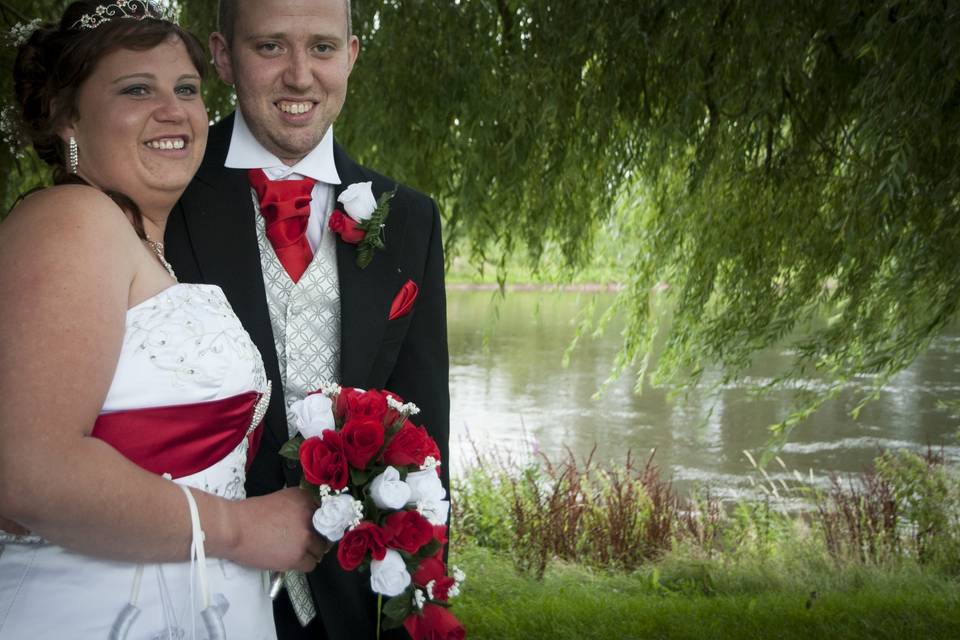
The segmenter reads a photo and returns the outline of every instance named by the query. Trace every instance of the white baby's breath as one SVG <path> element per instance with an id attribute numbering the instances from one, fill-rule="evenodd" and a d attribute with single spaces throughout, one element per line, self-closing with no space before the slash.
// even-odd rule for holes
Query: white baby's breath
<path id="1" fill-rule="evenodd" d="M 454 579 L 454 585 L 448 590 L 448 598 L 456 597 L 460 595 L 460 588 L 466 577 L 465 573 L 457 566 L 452 566 L 452 575 Z"/>
<path id="2" fill-rule="evenodd" d="M 340 385 L 334 382 L 330 382 L 322 385 L 320 387 L 322 394 L 326 396 L 331 399 L 335 399 L 340 393 L 342 389 Z"/>
<path id="3" fill-rule="evenodd" d="M 8 35 L 9 40 L 13 46 L 18 47 L 26 43 L 35 30 L 44 22 L 40 18 L 36 18 L 26 23 L 18 22 L 9 30 Z"/>
<path id="4" fill-rule="evenodd" d="M 404 417 L 420 414 L 420 410 L 417 405 L 411 402 L 406 403 L 402 403 L 391 395 L 387 395 L 386 401 L 389 408 L 399 413 Z"/>

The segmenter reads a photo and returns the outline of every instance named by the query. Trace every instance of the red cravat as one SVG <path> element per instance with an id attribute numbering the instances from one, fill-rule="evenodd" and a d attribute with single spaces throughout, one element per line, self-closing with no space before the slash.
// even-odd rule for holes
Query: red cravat
<path id="1" fill-rule="evenodd" d="M 307 226 L 310 213 L 311 193 L 316 180 L 311 179 L 271 181 L 261 169 L 249 169 L 248 174 L 250 182 L 259 197 L 260 211 L 265 220 L 267 237 L 271 243 L 281 263 L 294 283 L 298 282 L 312 260 L 313 254 L 306 235 Z"/>

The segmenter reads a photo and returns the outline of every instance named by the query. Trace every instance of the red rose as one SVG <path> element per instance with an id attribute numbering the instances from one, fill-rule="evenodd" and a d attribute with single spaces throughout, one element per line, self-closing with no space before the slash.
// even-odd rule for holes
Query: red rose
<path id="1" fill-rule="evenodd" d="M 463 640 L 466 634 L 464 628 L 452 613 L 445 608 L 434 604 L 427 604 L 420 615 L 413 613 L 404 620 L 404 627 L 414 640 Z"/>
<path id="2" fill-rule="evenodd" d="M 306 479 L 311 483 L 317 485 L 327 485 L 333 490 L 341 490 L 347 485 L 348 473 L 347 460 L 344 453 L 341 435 L 333 430 L 324 430 L 321 437 L 314 437 L 306 439 L 301 445 L 299 452 L 300 460 Z"/>
<path id="3" fill-rule="evenodd" d="M 355 394 L 362 394 L 363 392 L 351 387 L 342 387 L 332 407 L 335 419 L 338 421 L 344 418 L 347 410 L 348 401 L 349 397 Z"/>
<path id="4" fill-rule="evenodd" d="M 335 417 L 350 420 L 358 418 L 368 418 L 383 423 L 383 419 L 387 411 L 386 394 L 376 389 L 362 391 L 352 388 L 344 388 L 338 397 L 334 410 Z"/>
<path id="5" fill-rule="evenodd" d="M 369 551 L 373 559 L 381 560 L 385 557 L 386 551 L 383 531 L 372 522 L 364 521 L 354 528 L 346 532 L 338 544 L 337 557 L 340 565 L 346 572 L 356 569 L 364 560 Z"/>
<path id="6" fill-rule="evenodd" d="M 386 464 L 394 466 L 422 466 L 427 456 L 433 456 L 435 460 L 440 461 L 440 453 L 436 444 L 423 427 L 419 427 L 406 420 L 404 424 L 393 437 L 385 450 L 383 458 Z"/>
<path id="7" fill-rule="evenodd" d="M 388 407 L 383 418 L 383 425 L 388 428 L 391 427 L 401 419 L 400 413 L 395 409 Z M 384 390 L 383 389 L 384 397 L 392 397 L 397 402 L 402 404 L 403 402 L 402 398 L 398 395 L 390 391 Z"/>
<path id="8" fill-rule="evenodd" d="M 422 560 L 413 577 L 413 583 L 422 588 L 426 589 L 427 584 L 433 581 L 432 593 L 433 599 L 447 601 L 449 597 L 449 591 L 455 584 L 455 580 L 446 574 L 446 568 L 442 560 L 432 557 Z"/>
<path id="9" fill-rule="evenodd" d="M 416 553 L 422 546 L 430 542 L 433 538 L 433 525 L 416 510 L 406 510 L 393 513 L 385 521 L 383 527 L 387 546 L 412 553 Z"/>
<path id="10" fill-rule="evenodd" d="M 344 242 L 352 244 L 357 244 L 365 238 L 366 232 L 357 228 L 357 222 L 339 210 L 334 210 L 331 215 L 328 223 L 331 230 L 338 234 Z"/>
<path id="11" fill-rule="evenodd" d="M 347 460 L 352 467 L 362 470 L 366 468 L 370 461 L 383 445 L 385 436 L 384 428 L 380 422 L 367 418 L 362 417 L 348 420 L 339 433 L 342 437 L 343 447 Z"/>

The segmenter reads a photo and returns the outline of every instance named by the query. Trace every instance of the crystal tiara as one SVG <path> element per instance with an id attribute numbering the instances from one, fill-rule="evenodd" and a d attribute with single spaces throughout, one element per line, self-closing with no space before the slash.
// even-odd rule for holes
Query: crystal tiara
<path id="1" fill-rule="evenodd" d="M 176 22 L 173 10 L 167 7 L 162 7 L 155 3 L 148 0 L 116 0 L 112 4 L 100 4 L 94 12 L 84 15 L 72 25 L 70 29 L 94 29 L 107 22 L 118 19 L 130 19 L 141 20 L 150 18 Z"/>

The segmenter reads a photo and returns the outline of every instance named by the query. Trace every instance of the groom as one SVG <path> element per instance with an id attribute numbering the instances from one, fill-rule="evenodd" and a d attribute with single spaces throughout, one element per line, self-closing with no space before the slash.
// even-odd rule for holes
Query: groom
<path id="1" fill-rule="evenodd" d="M 261 352 L 273 390 L 260 448 L 247 477 L 248 495 L 259 495 L 299 483 L 300 469 L 277 452 L 291 434 L 285 407 L 329 379 L 346 386 L 389 389 L 422 408 L 419 418 L 439 445 L 445 463 L 448 459 L 448 364 L 440 216 L 433 200 L 354 163 L 334 141 L 332 125 L 343 105 L 349 76 L 359 51 L 359 41 L 351 32 L 349 0 L 220 0 L 219 30 L 209 38 L 219 77 L 236 88 L 238 110 L 211 128 L 204 163 L 167 222 L 166 253 L 181 281 L 219 284 Z M 343 640 L 375 637 L 377 607 L 367 576 L 341 571 L 334 554 L 327 554 L 308 577 L 313 603 L 305 591 L 287 585 L 294 603 L 282 592 L 275 604 L 279 639 L 304 637 Z M 357 245 L 344 241 L 328 227 L 329 216 L 347 186 L 371 181 L 374 196 L 396 189 L 382 233 L 385 248 L 377 250 L 368 266 L 359 266 Z M 311 616 L 312 603 L 316 613 L 306 630 L 300 626 Z"/>

